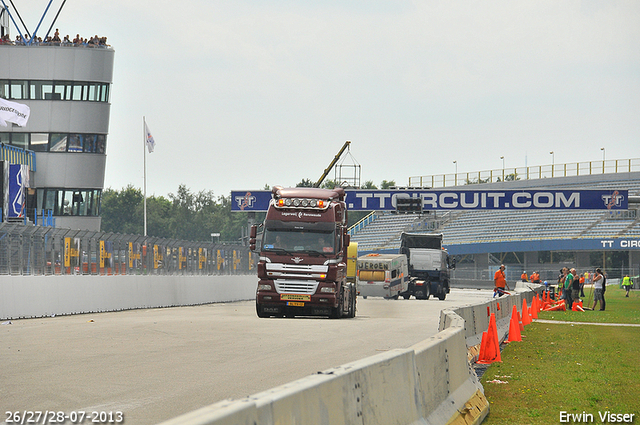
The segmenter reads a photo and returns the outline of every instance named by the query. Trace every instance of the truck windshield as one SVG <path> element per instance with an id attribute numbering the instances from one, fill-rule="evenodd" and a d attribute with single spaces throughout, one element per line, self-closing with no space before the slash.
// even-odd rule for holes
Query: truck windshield
<path id="1" fill-rule="evenodd" d="M 402 234 L 401 246 L 408 248 L 436 249 L 442 249 L 442 235 L 431 235 L 425 234 L 421 235 L 409 234 Z"/>
<path id="2" fill-rule="evenodd" d="M 263 251 L 278 251 L 310 253 L 311 254 L 316 253 L 324 255 L 335 253 L 335 231 L 324 232 L 310 231 L 303 231 L 292 229 L 265 229 L 263 236 L 263 241 L 262 245 Z"/>

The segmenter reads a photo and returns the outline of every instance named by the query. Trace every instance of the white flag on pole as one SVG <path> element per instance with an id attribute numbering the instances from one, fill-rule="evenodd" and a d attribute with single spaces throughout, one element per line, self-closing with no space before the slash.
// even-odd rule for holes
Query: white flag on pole
<path id="1" fill-rule="evenodd" d="M 153 152 L 155 147 L 155 141 L 149 130 L 147 125 L 145 121 L 146 144 L 149 153 Z"/>
<path id="2" fill-rule="evenodd" d="M 11 122 L 23 127 L 26 125 L 30 115 L 30 110 L 29 106 L 0 98 L 0 125 L 6 127 L 8 126 L 7 122 Z"/>

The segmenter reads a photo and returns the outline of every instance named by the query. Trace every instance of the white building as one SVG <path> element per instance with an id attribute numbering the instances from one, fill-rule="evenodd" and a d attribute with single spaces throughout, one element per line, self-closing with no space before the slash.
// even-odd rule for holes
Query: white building
<path id="1" fill-rule="evenodd" d="M 0 44 L 0 97 L 30 106 L 31 113 L 28 123 L 25 127 L 16 126 L 0 127 L 0 140 L 2 144 L 35 152 L 35 162 L 31 165 L 30 182 L 26 200 L 27 214 L 50 212 L 55 219 L 55 226 L 74 229 L 100 230 L 100 203 L 104 182 L 110 109 L 110 94 L 113 74 L 114 50 L 109 47 L 76 46 L 72 44 L 52 43 L 48 45 Z M 6 21 L 2 26 L 0 34 L 9 34 Z M 2 157 L 7 161 L 8 153 Z"/>

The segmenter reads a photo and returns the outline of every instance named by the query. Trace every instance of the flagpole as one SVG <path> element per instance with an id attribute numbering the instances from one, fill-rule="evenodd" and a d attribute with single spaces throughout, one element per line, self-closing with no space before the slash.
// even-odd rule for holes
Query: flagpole
<path id="1" fill-rule="evenodd" d="M 143 115 L 143 149 L 144 161 L 143 172 L 144 176 L 143 181 L 143 196 L 144 202 L 143 200 L 144 228 L 144 236 L 147 237 L 147 214 L 146 191 L 146 148 L 147 150 L 146 143 L 146 121 Z"/>

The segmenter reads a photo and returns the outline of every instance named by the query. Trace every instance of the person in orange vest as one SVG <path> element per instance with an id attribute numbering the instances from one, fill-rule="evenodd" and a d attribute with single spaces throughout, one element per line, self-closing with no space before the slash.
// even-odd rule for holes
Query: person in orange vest
<path id="1" fill-rule="evenodd" d="M 499 269 L 495 272 L 494 277 L 494 282 L 495 286 L 494 291 L 494 298 L 497 293 L 500 297 L 504 295 L 505 291 L 505 286 L 507 290 L 511 290 L 506 282 L 506 278 L 504 270 L 505 270 L 505 266 L 502 264 Z"/>
<path id="2" fill-rule="evenodd" d="M 528 282 L 528 277 L 526 271 L 523 271 L 522 275 L 521 276 L 521 281 L 524 282 Z"/>
<path id="3" fill-rule="evenodd" d="M 540 276 L 538 271 L 535 271 L 531 276 L 530 278 L 532 283 L 540 283 Z"/>

